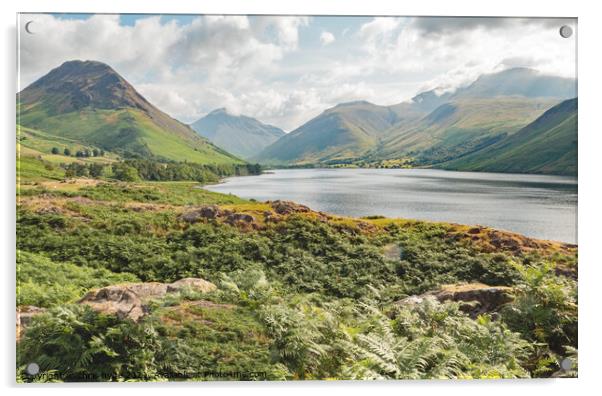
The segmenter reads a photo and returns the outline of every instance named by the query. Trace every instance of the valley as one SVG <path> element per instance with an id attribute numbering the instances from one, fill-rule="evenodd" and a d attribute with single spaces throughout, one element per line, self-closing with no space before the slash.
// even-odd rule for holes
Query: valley
<path id="1" fill-rule="evenodd" d="M 67 61 L 17 94 L 17 382 L 236 380 L 475 379 L 577 377 L 578 253 L 573 217 L 576 206 L 576 100 L 572 91 L 575 82 L 522 69 L 485 76 L 454 93 L 422 92 L 410 102 L 383 106 L 359 100 L 336 105 L 288 133 L 253 118 L 217 108 L 188 127 L 153 105 L 109 65 L 95 61 Z M 321 169 L 330 167 L 446 168 L 475 171 L 549 174 L 562 176 L 458 172 L 429 169 Z M 229 191 L 224 179 L 234 177 L 245 189 Z M 31 361 L 39 365 L 39 375 L 26 372 Z M 319 168 L 269 171 L 277 166 Z M 564 358 L 572 363 L 570 371 L 560 368 Z"/>

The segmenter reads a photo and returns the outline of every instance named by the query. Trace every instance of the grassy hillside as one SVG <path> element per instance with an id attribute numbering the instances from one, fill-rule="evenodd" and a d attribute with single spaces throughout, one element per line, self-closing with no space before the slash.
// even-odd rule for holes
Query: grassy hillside
<path id="1" fill-rule="evenodd" d="M 383 133 L 402 118 L 411 119 L 416 115 L 403 106 L 391 108 L 361 101 L 342 104 L 327 110 L 317 117 L 309 121 L 300 127 L 284 136 L 261 152 L 255 159 L 261 162 L 272 163 L 312 163 L 334 161 L 357 157 L 370 148 L 374 146 Z"/>
<path id="2" fill-rule="evenodd" d="M 270 125 L 264 124 L 253 118 L 242 115 L 238 116 L 230 114 L 224 109 L 217 109 L 192 124 L 190 126 L 202 136 L 208 139 L 217 146 L 242 158 L 249 158 L 255 156 L 263 149 L 277 140 L 285 134 L 281 129 Z"/>
<path id="3" fill-rule="evenodd" d="M 443 168 L 460 170 L 526 173 L 547 173 L 569 175 L 577 175 L 577 98 L 556 105 L 518 132 L 488 147 L 469 155 L 441 165 Z"/>
<path id="4" fill-rule="evenodd" d="M 132 86 L 108 66 L 99 62 L 87 61 L 71 61 L 63 64 L 35 82 L 18 94 L 17 114 L 18 122 L 21 126 L 61 138 L 69 139 L 83 145 L 93 145 L 122 156 L 140 156 L 201 163 L 241 163 L 241 160 L 218 148 L 198 135 L 189 127 L 168 116 L 152 105 L 135 90 Z"/>
<path id="5" fill-rule="evenodd" d="M 573 79 L 542 74 L 534 70 L 525 68 L 515 68 L 481 76 L 468 86 L 459 88 L 453 92 L 426 91 L 415 96 L 412 101 L 391 106 L 376 106 L 366 102 L 356 102 L 340 105 L 326 111 L 268 147 L 255 158 L 260 162 L 292 164 L 319 164 L 333 166 L 428 166 L 446 162 L 480 150 L 509 136 L 528 124 L 552 106 L 575 95 L 576 83 Z"/>
<path id="6" fill-rule="evenodd" d="M 576 375 L 576 370 L 560 371 L 558 362 L 567 355 L 576 364 L 577 330 L 576 247 L 484 228 L 396 219 L 357 219 L 327 215 L 288 203 L 284 212 L 274 203 L 253 202 L 196 188 L 196 183 L 111 182 L 106 180 L 75 179 L 68 183 L 38 179 L 26 189 L 20 189 L 17 209 L 18 287 L 17 303 L 21 312 L 39 312 L 20 330 L 17 351 L 17 381 L 95 381 L 279 379 L 284 380 L 349 379 L 520 378 Z M 186 289 L 150 301 L 143 319 L 134 321 L 76 303 L 91 289 L 128 282 L 170 282 L 187 277 L 199 277 L 216 284 L 210 293 Z M 486 284 L 512 292 L 513 299 L 494 311 L 472 316 L 469 304 L 426 297 L 409 304 L 404 298 L 435 290 L 462 290 Z M 202 207 L 220 215 L 215 218 L 186 216 Z M 26 375 L 25 364 L 38 361 L 42 375 Z M 251 221 L 230 222 L 232 214 Z"/>
<path id="7" fill-rule="evenodd" d="M 388 159 L 404 157 L 413 157 L 417 165 L 435 164 L 456 158 L 491 144 L 517 131 L 532 121 L 557 102 L 550 99 L 531 99 L 516 97 L 500 97 L 496 98 L 465 99 L 449 102 L 438 107 L 419 121 L 409 125 L 404 124 L 391 128 L 384 139 L 365 157 L 380 159 Z"/>

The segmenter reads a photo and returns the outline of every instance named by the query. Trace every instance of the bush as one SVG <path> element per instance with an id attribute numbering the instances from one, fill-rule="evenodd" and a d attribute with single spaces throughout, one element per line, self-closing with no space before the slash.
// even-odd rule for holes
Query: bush
<path id="1" fill-rule="evenodd" d="M 41 307 L 50 307 L 61 304 L 72 302 L 82 297 L 88 290 L 117 283 L 130 282 L 135 282 L 139 280 L 133 275 L 125 273 L 121 274 L 116 274 L 102 268 L 94 269 L 63 262 L 59 263 L 53 262 L 49 259 L 39 255 L 17 250 L 17 306 L 30 305 Z"/>

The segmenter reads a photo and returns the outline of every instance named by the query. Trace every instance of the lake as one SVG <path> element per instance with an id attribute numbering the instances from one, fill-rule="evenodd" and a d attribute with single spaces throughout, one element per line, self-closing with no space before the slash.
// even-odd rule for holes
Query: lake
<path id="1" fill-rule="evenodd" d="M 573 243 L 577 243 L 577 178 L 558 176 L 463 172 L 423 169 L 290 169 L 286 170 L 274 170 L 258 176 L 232 177 L 217 185 L 205 186 L 208 190 L 223 193 L 229 193 L 245 198 L 260 200 L 289 200 L 304 204 L 315 210 L 341 215 L 359 217 L 373 215 L 483 225 L 516 232 L 532 237 Z"/>

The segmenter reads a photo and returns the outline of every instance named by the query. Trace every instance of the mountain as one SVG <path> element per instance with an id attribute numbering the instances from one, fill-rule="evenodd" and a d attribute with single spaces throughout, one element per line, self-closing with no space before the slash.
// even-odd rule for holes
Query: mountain
<path id="1" fill-rule="evenodd" d="M 412 98 L 412 103 L 424 111 L 431 111 L 443 104 L 450 101 L 469 98 L 492 98 L 502 96 L 518 96 L 528 98 L 552 98 L 560 100 L 572 98 L 577 95 L 575 79 L 543 74 L 533 69 L 527 68 L 512 68 L 499 72 L 481 75 L 472 83 L 465 87 L 458 88 L 455 92 L 450 92 L 439 94 L 434 90 L 423 92 Z"/>
<path id="2" fill-rule="evenodd" d="M 202 136 L 208 139 L 217 146 L 242 158 L 249 158 L 257 154 L 264 148 L 274 142 L 285 134 L 282 130 L 274 126 L 265 124 L 253 118 L 242 115 L 238 116 L 232 115 L 223 108 L 213 111 L 192 124 L 191 127 Z"/>
<path id="3" fill-rule="evenodd" d="M 556 98 L 567 99 L 575 97 L 577 94 L 576 90 L 577 86 L 574 79 L 543 74 L 533 69 L 527 68 L 512 68 L 500 72 L 482 75 L 478 79 L 468 86 L 457 91 L 453 96 L 457 98 L 477 97 L 481 98 L 485 97 L 508 96 L 520 96 L 530 98 Z"/>
<path id="4" fill-rule="evenodd" d="M 140 156 L 201 163 L 238 163 L 242 161 L 201 137 L 188 126 L 172 118 L 151 104 L 111 67 L 101 62 L 75 60 L 64 63 L 36 81 L 19 93 L 17 97 L 18 115 L 18 123 L 23 126 L 43 131 L 49 134 L 71 139 L 96 146 L 126 156 Z"/>
<path id="5" fill-rule="evenodd" d="M 490 146 L 469 155 L 454 160 L 442 165 L 443 168 L 459 170 L 528 173 L 545 173 L 571 175 L 577 175 L 577 116 L 578 100 L 576 98 L 564 101 L 548 110 L 534 121 L 519 131 Z"/>
<path id="6" fill-rule="evenodd" d="M 574 79 L 546 75 L 527 68 L 514 68 L 495 73 L 482 75 L 471 84 L 451 92 L 439 94 L 434 90 L 419 93 L 410 102 L 389 106 L 379 106 L 366 102 L 355 102 L 338 105 L 326 111 L 264 149 L 256 158 L 259 162 L 300 164 L 307 163 L 329 163 L 362 161 L 375 162 L 387 159 L 409 158 L 418 165 L 430 165 L 446 162 L 479 150 L 499 141 L 523 128 L 555 104 L 576 95 L 576 84 Z"/>
<path id="7" fill-rule="evenodd" d="M 425 165 L 441 163 L 480 149 L 496 142 L 516 132 L 534 120 L 545 111 L 557 103 L 555 99 L 533 99 L 521 97 L 498 97 L 494 98 L 479 98 L 457 99 L 441 105 L 417 122 L 410 124 L 401 124 L 388 131 L 380 143 L 365 155 L 370 159 L 390 159 L 402 157 L 413 158 L 416 165 Z"/>
<path id="8" fill-rule="evenodd" d="M 385 131 L 398 122 L 404 120 L 408 122 L 419 117 L 421 113 L 410 106 L 402 104 L 390 107 L 377 105 L 364 101 L 357 101 L 341 104 L 326 110 L 321 114 L 281 138 L 271 145 L 267 147 L 255 158 L 260 161 L 268 163 L 282 163 L 286 162 L 305 163 L 325 162 L 336 160 L 343 160 L 356 157 L 375 145 L 382 136 Z"/>

